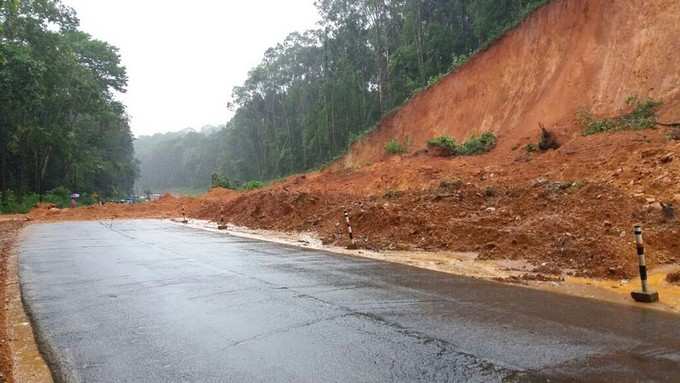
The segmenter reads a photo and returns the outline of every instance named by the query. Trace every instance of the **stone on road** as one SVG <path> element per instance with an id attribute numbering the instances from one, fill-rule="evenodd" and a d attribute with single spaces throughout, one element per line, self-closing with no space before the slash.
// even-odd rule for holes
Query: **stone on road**
<path id="1" fill-rule="evenodd" d="M 73 382 L 478 382 L 497 381 L 676 381 L 680 375 L 680 316 L 450 275 L 405 266 L 246 239 L 186 227 L 163 221 L 82 222 L 32 225 L 23 231 L 19 248 L 21 280 L 25 303 L 36 327 L 39 342 L 58 381 Z"/>

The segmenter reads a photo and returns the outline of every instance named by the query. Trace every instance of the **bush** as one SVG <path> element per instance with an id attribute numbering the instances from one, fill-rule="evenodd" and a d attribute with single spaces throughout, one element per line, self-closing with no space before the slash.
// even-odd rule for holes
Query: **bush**
<path id="1" fill-rule="evenodd" d="M 462 155 L 473 155 L 482 154 L 488 152 L 495 147 L 497 139 L 493 133 L 489 132 L 486 132 L 478 136 L 472 136 L 461 145 L 458 145 L 453 138 L 446 136 L 435 137 L 427 142 L 428 148 L 437 148 L 439 155 L 449 156 Z"/>
<path id="2" fill-rule="evenodd" d="M 234 189 L 234 186 L 232 182 L 226 177 L 221 176 L 215 173 L 213 173 L 211 177 L 211 188 L 213 188 L 218 187 L 228 189 Z"/>
<path id="3" fill-rule="evenodd" d="M 493 133 L 489 132 L 485 132 L 479 136 L 473 136 L 468 139 L 463 145 L 459 147 L 458 152 L 461 155 L 476 155 L 486 153 L 488 152 L 496 146 L 496 137 Z"/>
<path id="4" fill-rule="evenodd" d="M 458 150 L 458 146 L 453 138 L 446 136 L 442 136 L 431 139 L 427 142 L 428 148 L 435 148 L 439 151 L 441 156 L 453 156 L 457 154 Z"/>
<path id="5" fill-rule="evenodd" d="M 657 123 L 657 118 L 656 113 L 662 103 L 649 98 L 642 101 L 637 97 L 632 96 L 625 101 L 632 112 L 611 118 L 598 119 L 589 111 L 582 111 L 578 113 L 577 117 L 584 130 L 583 135 L 591 135 L 611 131 L 634 130 L 638 130 L 654 128 Z"/>
<path id="6" fill-rule="evenodd" d="M 389 154 L 394 155 L 403 154 L 407 151 L 404 145 L 403 146 L 400 142 L 393 138 L 385 145 L 385 151 Z"/>
<path id="7" fill-rule="evenodd" d="M 5 214 L 24 214 L 29 212 L 39 201 L 39 195 L 32 193 L 26 194 L 20 197 L 12 191 L 6 191 L 0 203 L 0 213 Z"/>
<path id="8" fill-rule="evenodd" d="M 71 192 L 64 187 L 57 187 L 41 197 L 36 193 L 27 193 L 20 197 L 17 193 L 8 190 L 4 194 L 0 204 L 0 213 L 5 214 L 26 214 L 40 202 L 49 203 L 54 205 L 59 208 L 65 208 L 70 207 L 71 199 Z M 90 193 L 82 193 L 78 201 L 78 206 L 86 206 L 96 203 L 95 198 Z"/>
<path id="9" fill-rule="evenodd" d="M 246 191 L 258 189 L 264 187 L 265 185 L 263 182 L 259 181 L 250 181 L 242 185 L 241 189 Z"/>

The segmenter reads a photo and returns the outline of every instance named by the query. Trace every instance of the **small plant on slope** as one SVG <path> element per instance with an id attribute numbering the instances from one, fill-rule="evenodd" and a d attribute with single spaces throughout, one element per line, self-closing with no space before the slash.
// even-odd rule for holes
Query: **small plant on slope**
<path id="1" fill-rule="evenodd" d="M 476 155 L 488 152 L 495 147 L 497 140 L 496 136 L 490 132 L 485 132 L 478 136 L 472 136 L 466 140 L 463 144 L 457 144 L 453 138 L 446 136 L 442 136 L 434 138 L 428 141 L 428 149 L 436 148 L 438 155 L 446 156 L 465 155 Z"/>
<path id="2" fill-rule="evenodd" d="M 443 156 L 453 156 L 457 154 L 458 146 L 453 138 L 446 136 L 439 136 L 441 137 L 436 137 L 428 141 L 427 144 L 428 148 L 432 149 L 436 149 L 438 151 L 438 155 Z"/>
<path id="3" fill-rule="evenodd" d="M 459 147 L 458 152 L 461 155 L 475 155 L 482 154 L 488 152 L 496 146 L 496 137 L 493 133 L 489 132 L 485 132 L 478 136 L 472 136 L 467 140 Z"/>
<path id="4" fill-rule="evenodd" d="M 400 143 L 400 142 L 393 138 L 385 145 L 385 150 L 388 154 L 395 155 L 402 154 L 406 153 L 406 149 L 405 146 Z"/>
<path id="5" fill-rule="evenodd" d="M 626 100 L 627 105 L 632 109 L 631 112 L 616 117 L 599 119 L 595 117 L 590 111 L 579 111 L 578 118 L 584 130 L 582 134 L 589 135 L 611 131 L 634 130 L 638 130 L 654 128 L 657 123 L 657 117 L 656 113 L 658 109 L 663 103 L 650 99 L 641 100 L 637 97 L 633 96 Z"/>

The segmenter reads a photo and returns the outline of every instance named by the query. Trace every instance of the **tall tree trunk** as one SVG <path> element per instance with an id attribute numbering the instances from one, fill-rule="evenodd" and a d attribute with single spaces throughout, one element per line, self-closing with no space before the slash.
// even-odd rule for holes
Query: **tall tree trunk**
<path id="1" fill-rule="evenodd" d="M 38 191 L 37 191 L 40 196 L 42 196 L 44 183 L 47 172 L 49 162 L 51 157 L 52 148 L 53 147 L 49 146 L 46 151 L 45 156 L 42 162 L 42 166 L 40 170 L 39 183 L 38 187 Z"/>

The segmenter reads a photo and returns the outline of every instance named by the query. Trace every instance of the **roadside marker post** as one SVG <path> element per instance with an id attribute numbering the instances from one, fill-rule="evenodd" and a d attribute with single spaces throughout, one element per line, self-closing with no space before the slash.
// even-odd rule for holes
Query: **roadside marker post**
<path id="1" fill-rule="evenodd" d="M 649 290 L 644 246 L 642 234 L 642 227 L 639 225 L 635 225 L 634 231 L 636 242 L 637 252 L 639 260 L 639 266 L 642 291 L 635 291 L 631 292 L 631 296 L 635 301 L 643 303 L 651 303 L 658 302 L 659 296 L 657 292 Z"/>
<path id="2" fill-rule="evenodd" d="M 183 204 L 181 209 L 182 211 L 182 218 L 183 216 L 182 222 L 183 224 L 187 224 L 188 223 L 188 219 L 187 219 L 184 205 Z"/>
<path id="3" fill-rule="evenodd" d="M 220 211 L 220 222 L 218 226 L 218 230 L 226 230 L 227 228 L 227 226 L 224 221 L 224 208 L 225 207 L 221 206 Z"/>
<path id="4" fill-rule="evenodd" d="M 356 248 L 356 244 L 353 235 L 352 225 L 351 227 L 349 212 L 346 209 L 344 212 L 345 220 L 347 225 L 349 237 L 351 241 L 351 246 L 352 248 Z"/>

